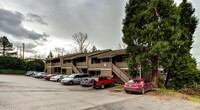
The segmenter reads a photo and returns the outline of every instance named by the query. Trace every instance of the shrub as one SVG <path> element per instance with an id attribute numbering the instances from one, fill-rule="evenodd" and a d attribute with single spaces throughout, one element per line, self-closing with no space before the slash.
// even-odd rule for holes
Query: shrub
<path id="1" fill-rule="evenodd" d="M 28 70 L 39 71 L 43 71 L 44 69 L 45 64 L 42 60 L 38 59 L 34 59 L 36 60 L 28 61 L 26 63 L 26 69 Z"/>
<path id="2" fill-rule="evenodd" d="M 13 69 L 24 70 L 25 68 L 25 64 L 24 60 L 16 57 L 1 56 L 0 57 L 0 69 Z"/>

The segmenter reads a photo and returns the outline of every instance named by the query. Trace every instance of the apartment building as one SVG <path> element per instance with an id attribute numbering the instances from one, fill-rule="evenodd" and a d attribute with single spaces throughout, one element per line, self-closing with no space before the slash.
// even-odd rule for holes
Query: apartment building
<path id="1" fill-rule="evenodd" d="M 81 53 L 69 54 L 64 56 L 48 59 L 46 59 L 46 69 L 48 73 L 54 73 L 58 72 L 64 74 L 83 73 L 87 73 L 91 76 L 96 75 L 104 75 L 114 77 L 116 78 L 118 82 L 125 82 L 132 78 L 131 77 L 131 76 L 126 73 L 128 69 L 128 67 L 126 63 L 125 64 L 125 60 L 128 56 L 128 55 L 124 49 L 120 50 L 113 50 L 113 51 L 109 49 L 110 50 L 103 50 L 87 53 Z"/>

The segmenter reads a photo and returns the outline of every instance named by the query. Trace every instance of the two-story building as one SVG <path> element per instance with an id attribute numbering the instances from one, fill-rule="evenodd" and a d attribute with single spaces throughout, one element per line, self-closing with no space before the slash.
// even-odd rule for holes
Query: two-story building
<path id="1" fill-rule="evenodd" d="M 121 82 L 125 82 L 129 80 L 132 77 L 126 73 L 128 69 L 128 67 L 125 62 L 125 60 L 128 56 L 128 55 L 125 50 L 115 50 L 113 51 L 109 49 L 107 50 L 103 50 L 87 53 L 81 53 L 69 54 L 64 56 L 48 59 L 46 59 L 46 69 L 48 73 L 54 73 L 58 72 L 64 74 L 83 73 L 87 73 L 91 76 L 96 75 L 104 75 L 114 77 L 119 81 Z"/>

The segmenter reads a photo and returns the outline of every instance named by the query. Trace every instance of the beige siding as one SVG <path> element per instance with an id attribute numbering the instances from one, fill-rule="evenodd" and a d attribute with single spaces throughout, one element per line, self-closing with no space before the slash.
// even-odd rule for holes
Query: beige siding
<path id="1" fill-rule="evenodd" d="M 61 66 L 64 67 L 71 67 L 73 65 L 70 63 L 65 63 Z"/>
<path id="2" fill-rule="evenodd" d="M 66 72 L 68 72 L 65 74 L 69 75 L 72 74 L 72 68 L 67 68 Z"/>
<path id="3" fill-rule="evenodd" d="M 51 63 L 46 63 L 46 66 L 51 66 Z"/>
<path id="4" fill-rule="evenodd" d="M 112 67 L 112 63 L 110 62 L 101 62 L 101 68 L 111 68 Z"/>
<path id="5" fill-rule="evenodd" d="M 60 61 L 59 63 L 54 63 L 54 66 L 61 66 L 61 65 Z"/>
<path id="6" fill-rule="evenodd" d="M 128 68 L 127 64 L 124 62 L 116 62 L 115 65 L 119 68 Z"/>
<path id="7" fill-rule="evenodd" d="M 101 70 L 101 74 L 99 75 L 104 76 L 108 76 L 112 77 L 112 71 L 110 70 Z"/>
<path id="8" fill-rule="evenodd" d="M 51 74 L 55 73 L 54 72 L 54 68 L 51 68 Z"/>
<path id="9" fill-rule="evenodd" d="M 87 63 L 85 62 L 80 62 L 76 63 L 76 66 L 87 66 Z"/>
<path id="10" fill-rule="evenodd" d="M 47 73 L 51 74 L 51 68 L 47 68 Z"/>

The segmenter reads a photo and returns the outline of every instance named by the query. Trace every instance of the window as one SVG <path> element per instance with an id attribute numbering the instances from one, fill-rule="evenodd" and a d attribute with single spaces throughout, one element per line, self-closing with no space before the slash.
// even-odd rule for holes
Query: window
<path id="1" fill-rule="evenodd" d="M 151 83 L 147 80 L 145 80 L 144 83 Z"/>
<path id="2" fill-rule="evenodd" d="M 72 61 L 70 60 L 63 60 L 64 65 L 66 63 L 70 63 Z"/>
<path id="3" fill-rule="evenodd" d="M 78 62 L 86 62 L 86 57 L 81 57 L 75 60 Z"/>
<path id="4" fill-rule="evenodd" d="M 73 78 L 81 78 L 79 77 L 81 76 L 77 75 Z"/>
<path id="5" fill-rule="evenodd" d="M 94 58 L 92 58 L 91 61 L 92 64 L 100 63 L 100 59 Z"/>
<path id="6" fill-rule="evenodd" d="M 140 80 L 129 80 L 131 81 L 127 81 L 130 83 L 140 83 Z"/>
<path id="7" fill-rule="evenodd" d="M 102 62 L 111 62 L 111 59 L 109 58 L 104 58 L 103 57 Z"/>
<path id="8" fill-rule="evenodd" d="M 81 75 L 82 78 L 87 77 L 89 77 L 89 75 L 85 74 L 86 75 Z"/>
<path id="9" fill-rule="evenodd" d="M 116 62 L 124 62 L 127 57 L 128 56 L 117 56 L 115 59 Z"/>

